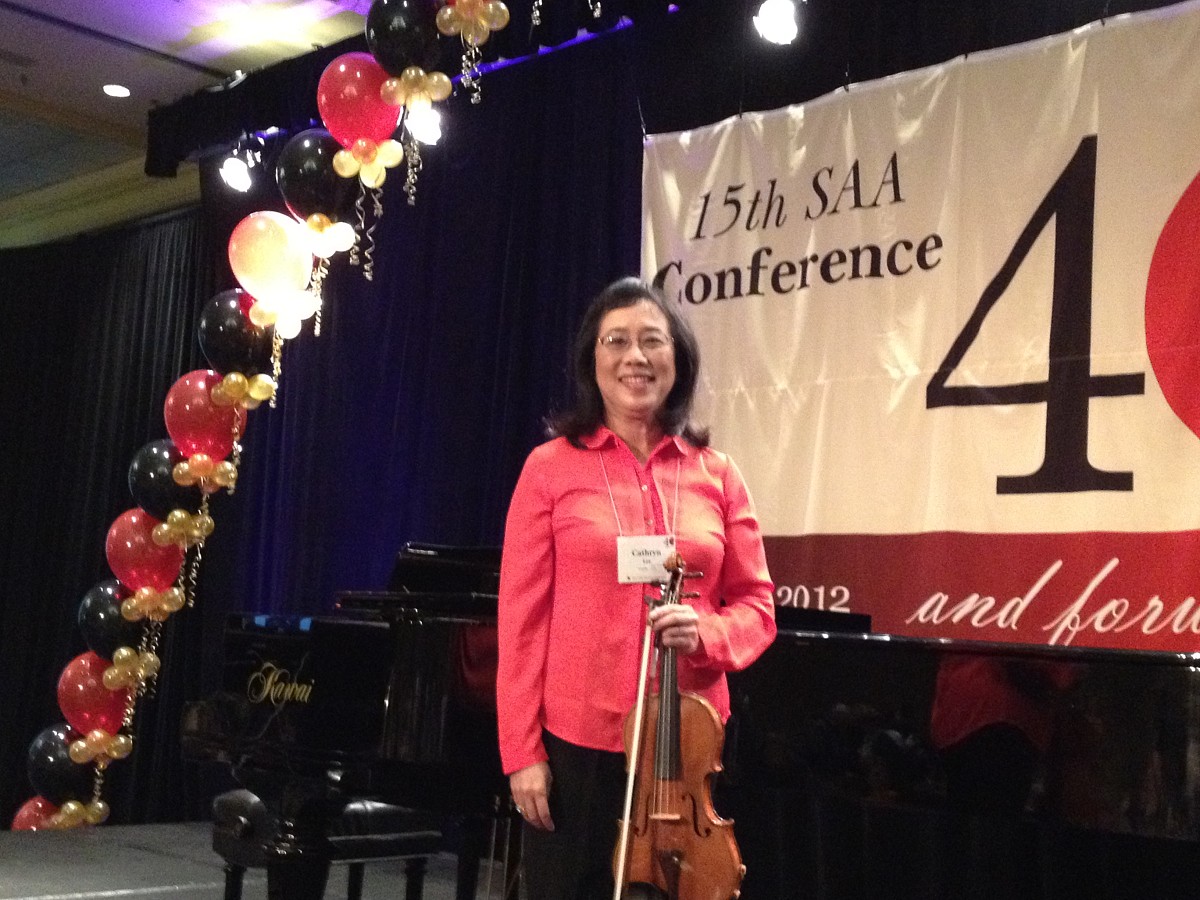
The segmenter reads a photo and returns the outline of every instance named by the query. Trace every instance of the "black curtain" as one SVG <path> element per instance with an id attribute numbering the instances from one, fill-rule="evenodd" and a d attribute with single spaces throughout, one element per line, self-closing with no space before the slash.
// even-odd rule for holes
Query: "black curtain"
<path id="1" fill-rule="evenodd" d="M 58 676 L 72 657 L 86 649 L 75 622 L 79 602 L 88 589 L 108 576 L 103 544 L 111 521 L 133 505 L 127 486 L 127 469 L 132 456 L 145 442 L 166 436 L 162 418 L 162 400 L 177 376 L 199 365 L 193 327 L 199 307 L 214 291 L 212 257 L 198 210 L 192 210 L 138 226 L 31 249 L 0 252 L 4 353 L 0 355 L 0 401 L 4 431 L 0 452 L 3 491 L 0 506 L 0 657 L 5 661 L 6 683 L 0 712 L 0 816 L 6 825 L 17 806 L 32 794 L 24 773 L 28 744 L 41 729 L 63 720 L 55 699 Z"/>

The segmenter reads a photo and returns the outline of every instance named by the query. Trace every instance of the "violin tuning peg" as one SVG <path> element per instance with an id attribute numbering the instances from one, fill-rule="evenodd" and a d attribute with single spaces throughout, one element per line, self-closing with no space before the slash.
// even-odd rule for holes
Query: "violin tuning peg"
<path id="1" fill-rule="evenodd" d="M 703 572 L 692 570 L 694 571 L 688 571 L 683 573 L 683 578 L 688 579 L 692 579 L 699 578 L 703 577 Z"/>
<path id="2" fill-rule="evenodd" d="M 696 591 L 694 592 L 684 592 L 680 594 L 680 599 L 691 599 L 701 597 L 700 592 Z"/>

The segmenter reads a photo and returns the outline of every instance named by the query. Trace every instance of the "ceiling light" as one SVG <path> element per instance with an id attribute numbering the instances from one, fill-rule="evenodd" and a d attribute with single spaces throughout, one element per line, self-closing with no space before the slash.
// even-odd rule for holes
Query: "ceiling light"
<path id="1" fill-rule="evenodd" d="M 110 97 L 117 98 L 127 98 L 131 95 L 131 91 L 123 85 L 112 83 L 107 84 L 102 87 L 103 92 Z"/>
<path id="2" fill-rule="evenodd" d="M 756 29 L 762 38 L 772 43 L 784 45 L 792 43 L 798 35 L 798 27 L 796 17 L 796 6 L 793 0 L 764 0 L 753 20 Z"/>
<path id="3" fill-rule="evenodd" d="M 410 110 L 405 121 L 405 126 L 412 137 L 422 143 L 429 145 L 435 145 L 442 136 L 441 121 L 441 114 L 436 110 L 431 108 Z"/>

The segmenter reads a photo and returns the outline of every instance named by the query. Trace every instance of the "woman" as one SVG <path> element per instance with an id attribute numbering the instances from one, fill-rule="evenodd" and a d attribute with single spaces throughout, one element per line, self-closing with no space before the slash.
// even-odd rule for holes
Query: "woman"
<path id="1" fill-rule="evenodd" d="M 695 338 L 682 318 L 648 285 L 632 277 L 612 283 L 592 303 L 584 317 L 574 348 L 575 407 L 550 425 L 554 438 L 531 452 L 516 487 L 507 519 L 500 585 L 498 702 L 501 755 L 516 807 L 524 819 L 525 878 L 530 900 L 568 900 L 612 897 L 611 860 L 624 789 L 623 722 L 635 703 L 641 641 L 645 626 L 644 583 L 618 581 L 618 571 L 636 563 L 629 544 L 677 547 L 689 570 L 704 573 L 686 585 L 700 597 L 651 611 L 649 620 L 661 643 L 677 649 L 680 688 L 707 697 L 725 720 L 730 710 L 725 672 L 746 667 L 775 637 L 772 594 L 759 527 L 742 477 L 728 457 L 707 447 L 707 434 L 689 421 L 700 361 Z"/>

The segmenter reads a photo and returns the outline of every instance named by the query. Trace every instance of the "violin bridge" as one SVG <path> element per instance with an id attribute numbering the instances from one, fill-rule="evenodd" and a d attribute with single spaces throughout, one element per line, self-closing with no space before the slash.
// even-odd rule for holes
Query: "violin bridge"
<path id="1" fill-rule="evenodd" d="M 670 824 L 678 824 L 683 821 L 683 817 L 680 813 L 659 812 L 649 814 L 649 819 L 652 821 Z"/>

